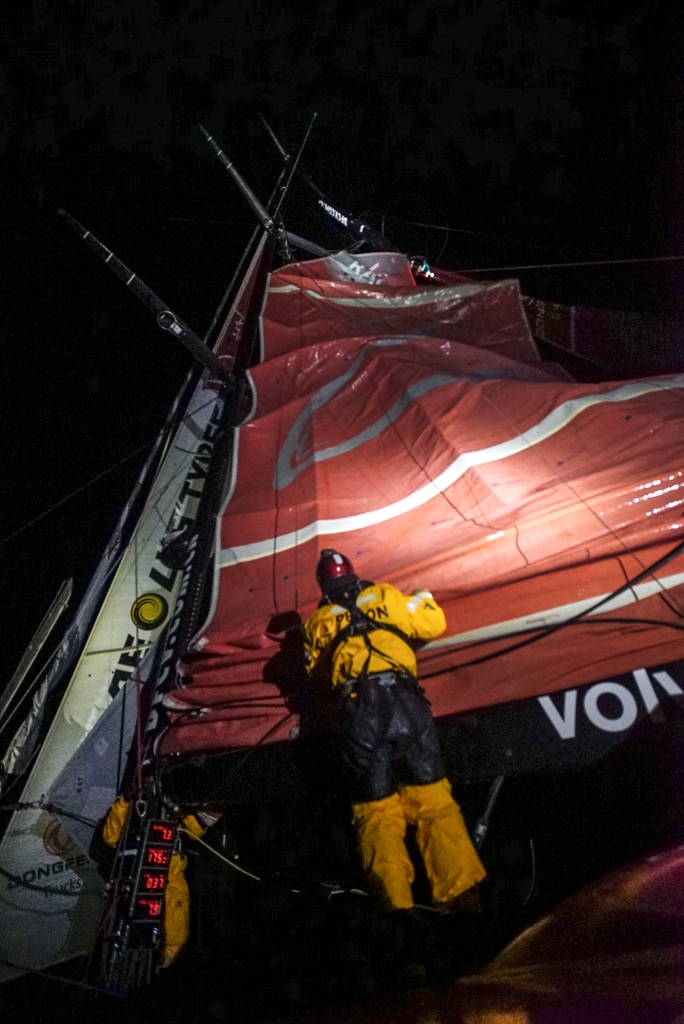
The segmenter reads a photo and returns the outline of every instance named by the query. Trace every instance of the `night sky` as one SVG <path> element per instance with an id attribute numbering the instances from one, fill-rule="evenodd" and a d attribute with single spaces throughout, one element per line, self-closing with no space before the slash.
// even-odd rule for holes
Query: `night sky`
<path id="1" fill-rule="evenodd" d="M 4 639 L 0 689 L 4 686 L 63 579 L 75 577 L 74 610 L 141 464 L 190 365 L 190 357 L 55 214 L 65 207 L 120 257 L 202 336 L 255 225 L 250 211 L 200 134 L 196 122 L 205 123 L 263 201 L 278 176 L 281 162 L 257 115 L 264 114 L 289 149 L 296 149 L 315 110 L 319 114 L 302 162 L 319 188 L 342 208 L 368 219 L 404 251 L 465 269 L 585 259 L 655 256 L 684 252 L 683 43 L 681 5 L 663 0 L 373 0 L 367 3 L 186 0 L 138 3 L 127 0 L 15 0 L 4 15 L 0 139 L 2 243 L 2 337 L 0 611 Z M 670 346 L 643 354 L 648 369 L 684 369 L 678 350 L 684 263 L 654 266 L 528 271 L 520 275 L 524 292 L 544 298 L 656 314 L 670 325 Z M 594 807 L 594 825 L 612 812 L 617 845 L 631 836 L 631 818 L 608 799 L 623 783 L 615 765 L 601 805 L 589 772 L 580 787 L 569 785 L 568 825 L 556 815 L 557 849 L 579 843 L 578 874 L 547 882 L 548 893 L 606 867 L 594 845 L 586 804 Z M 346 244 L 313 210 L 311 192 L 295 180 L 285 210 L 286 226 L 332 248 Z M 554 780 L 542 779 L 535 790 L 512 782 L 500 828 L 560 802 Z M 633 764 L 634 786 L 643 785 L 642 807 L 649 805 L 650 784 Z M 585 817 L 586 829 L 579 838 L 572 829 Z"/>
<path id="2" fill-rule="evenodd" d="M 74 575 L 79 595 L 133 482 L 143 447 L 154 437 L 190 363 L 187 355 L 55 215 L 63 205 L 118 254 L 198 332 L 203 334 L 253 226 L 250 211 L 196 129 L 201 119 L 264 200 L 279 171 L 279 159 L 257 116 L 263 113 L 289 148 L 297 147 L 313 111 L 319 113 L 303 162 L 327 197 L 384 228 L 398 247 L 465 268 L 551 262 L 577 258 L 645 256 L 679 252 L 682 231 L 681 20 L 674 4 L 620 0 L 483 0 L 294 4 L 264 0 L 241 5 L 207 0 L 138 4 L 108 0 L 35 0 L 11 5 L 2 25 L 7 49 L 0 116 L 3 236 L 2 539 L 116 463 L 118 468 L 0 547 L 2 566 L 0 609 L 6 639 L 0 686 L 7 680 L 62 579 Z M 682 271 L 661 266 L 652 270 L 533 271 L 521 276 L 526 292 L 547 298 L 650 311 L 678 322 Z M 333 246 L 331 231 L 311 211 L 311 194 L 295 184 L 286 209 L 287 226 Z M 411 220 L 452 227 L 451 233 L 411 225 Z M 651 364 L 671 362 L 671 354 L 653 352 Z"/>

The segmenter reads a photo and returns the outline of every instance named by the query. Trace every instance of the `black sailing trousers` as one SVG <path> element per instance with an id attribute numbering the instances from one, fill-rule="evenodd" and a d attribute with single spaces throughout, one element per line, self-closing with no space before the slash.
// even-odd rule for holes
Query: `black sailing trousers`
<path id="1" fill-rule="evenodd" d="M 415 677 L 391 672 L 371 674 L 359 683 L 357 692 L 343 696 L 340 718 L 342 753 L 351 778 L 353 803 L 363 803 L 382 799 L 396 792 L 400 785 L 428 785 L 444 778 L 444 772 L 436 729 L 429 702 Z"/>

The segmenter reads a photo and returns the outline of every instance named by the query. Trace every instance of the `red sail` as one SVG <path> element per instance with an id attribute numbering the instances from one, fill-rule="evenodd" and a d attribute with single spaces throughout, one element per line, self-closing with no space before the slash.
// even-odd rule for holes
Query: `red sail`
<path id="1" fill-rule="evenodd" d="M 295 723 L 270 670 L 280 646 L 268 623 L 283 612 L 309 616 L 320 600 L 313 573 L 320 548 L 333 546 L 348 555 L 362 578 L 393 583 L 405 591 L 428 586 L 447 613 L 448 632 L 418 655 L 421 675 L 436 716 L 546 693 L 684 656 L 684 640 L 677 628 L 684 614 L 684 554 L 626 590 L 620 590 L 684 540 L 684 376 L 590 385 L 562 381 L 539 361 L 515 281 L 416 288 L 403 257 L 372 253 L 290 265 L 271 275 L 262 318 L 262 362 L 252 370 L 253 413 L 236 433 L 232 485 L 219 526 L 212 610 L 182 668 L 184 685 L 167 696 L 171 724 L 160 745 L 160 754 L 227 750 L 288 739 Z M 511 651 L 521 639 L 589 610 L 587 617 Z M 615 598 L 591 614 L 592 605 L 619 590 Z"/>

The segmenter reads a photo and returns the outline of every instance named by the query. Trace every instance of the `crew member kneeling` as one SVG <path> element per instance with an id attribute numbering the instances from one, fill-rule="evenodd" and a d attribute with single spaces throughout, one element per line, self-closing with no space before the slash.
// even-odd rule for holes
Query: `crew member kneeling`
<path id="1" fill-rule="evenodd" d="M 315 574 L 324 596 L 319 607 L 304 625 L 309 677 L 323 684 L 333 685 L 344 758 L 350 770 L 354 793 L 353 813 L 363 865 L 375 893 L 392 909 L 407 909 L 413 906 L 411 886 L 415 873 L 404 842 L 407 824 L 414 827 L 437 908 L 449 909 L 457 898 L 482 880 L 486 873 L 474 848 L 444 772 L 435 725 L 430 706 L 416 677 L 417 667 L 411 640 L 431 640 L 446 630 L 445 616 L 428 591 L 421 590 L 408 597 L 390 584 L 374 584 L 358 579 L 348 558 L 328 548 L 322 552 Z"/>

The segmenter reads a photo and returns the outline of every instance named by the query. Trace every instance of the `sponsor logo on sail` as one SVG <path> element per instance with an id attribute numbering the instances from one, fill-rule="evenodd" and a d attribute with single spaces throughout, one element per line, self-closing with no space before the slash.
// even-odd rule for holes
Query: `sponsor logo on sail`
<path id="1" fill-rule="evenodd" d="M 33 886 L 40 886 L 40 880 L 54 877 L 65 872 L 70 872 L 75 868 L 81 868 L 89 865 L 88 857 L 82 853 L 77 856 L 49 863 L 36 864 L 25 871 L 20 875 L 16 875 L 7 881 L 7 890 L 12 890 L 22 885 Z M 83 885 L 82 879 L 75 877 L 67 880 L 58 887 L 61 892 L 79 892 Z M 53 886 L 49 886 L 52 891 Z"/>
<path id="2" fill-rule="evenodd" d="M 348 226 L 349 222 L 349 218 L 324 201 L 320 199 L 318 201 L 319 204 L 329 216 L 336 220 L 344 226 Z"/>
<path id="3" fill-rule="evenodd" d="M 638 669 L 632 673 L 639 698 L 623 683 L 612 681 L 603 681 L 595 683 L 584 692 L 580 707 L 590 725 L 604 732 L 614 733 L 629 730 L 635 723 L 639 715 L 638 700 L 642 703 L 645 711 L 652 716 L 659 710 L 660 697 L 646 669 Z M 536 698 L 556 733 L 563 740 L 576 740 L 578 719 L 578 689 L 570 689 L 555 697 L 547 695 Z M 664 693 L 673 698 L 684 698 L 684 692 L 667 671 L 652 671 L 651 675 Z M 613 698 L 608 707 L 605 697 Z M 557 700 L 562 695 L 562 710 Z"/>
<path id="4" fill-rule="evenodd" d="M 216 404 L 201 436 L 201 440 L 193 457 L 153 563 L 148 574 L 150 581 L 170 595 L 168 599 L 158 591 L 148 592 L 136 598 L 131 608 L 131 617 L 138 628 L 148 631 L 160 628 L 168 616 L 170 600 L 177 582 L 179 569 L 173 567 L 174 559 L 164 555 L 171 538 L 182 539 L 182 535 L 195 523 L 206 480 L 210 459 L 220 424 L 223 404 L 219 399 Z M 113 699 L 139 664 L 143 651 L 133 634 L 128 634 L 120 649 L 121 653 L 109 684 L 109 694 Z"/>
<path id="5" fill-rule="evenodd" d="M 136 627 L 143 630 L 153 630 L 162 624 L 167 617 L 169 607 L 168 602 L 163 595 L 156 593 L 146 593 L 137 598 L 131 609 L 131 618 Z"/>

